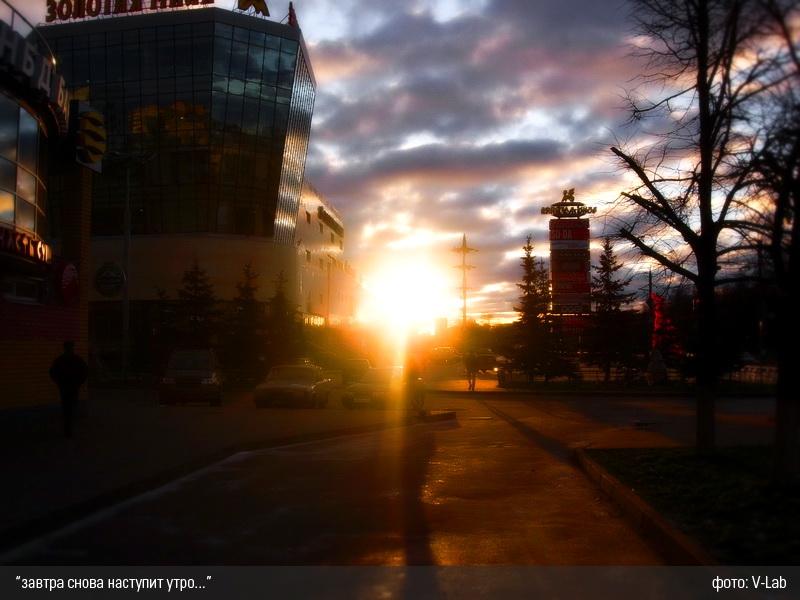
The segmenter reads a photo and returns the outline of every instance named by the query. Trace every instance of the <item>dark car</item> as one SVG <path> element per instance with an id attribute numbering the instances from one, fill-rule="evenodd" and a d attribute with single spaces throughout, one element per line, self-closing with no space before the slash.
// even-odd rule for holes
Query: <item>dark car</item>
<path id="1" fill-rule="evenodd" d="M 492 372 L 496 370 L 498 363 L 495 355 L 489 348 L 482 348 L 475 351 L 478 370 L 484 372 Z"/>
<path id="2" fill-rule="evenodd" d="M 221 390 L 222 376 L 220 367 L 215 354 L 212 350 L 202 349 L 182 349 L 173 351 L 170 357 L 165 371 L 159 386 L 159 404 L 169 404 L 193 402 L 207 402 L 212 406 L 221 406 Z"/>
<path id="3" fill-rule="evenodd" d="M 422 408 L 426 393 L 425 387 L 421 378 L 415 377 L 410 380 L 406 378 L 403 367 L 370 368 L 363 376 L 360 381 L 347 387 L 344 391 L 342 397 L 342 404 L 349 409 L 360 407 L 372 407 L 401 409 L 418 411 Z"/>
<path id="4" fill-rule="evenodd" d="M 368 359 L 362 358 L 357 358 L 355 359 L 347 359 L 344 363 L 342 369 L 342 380 L 345 385 L 359 381 L 368 370 L 372 367 Z"/>
<path id="5" fill-rule="evenodd" d="M 325 377 L 323 370 L 319 367 L 311 364 L 276 365 L 270 369 L 266 379 L 255 387 L 253 398 L 257 407 L 267 407 L 277 405 L 314 407 L 323 408 L 328 404 L 331 388 L 331 380 Z"/>

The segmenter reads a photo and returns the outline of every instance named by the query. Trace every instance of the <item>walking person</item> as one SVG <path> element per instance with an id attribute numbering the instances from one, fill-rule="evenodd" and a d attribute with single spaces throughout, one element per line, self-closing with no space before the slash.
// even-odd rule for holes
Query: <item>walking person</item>
<path id="1" fill-rule="evenodd" d="M 465 356 L 464 363 L 467 375 L 469 390 L 474 392 L 475 388 L 478 369 L 478 357 L 471 349 Z"/>
<path id="2" fill-rule="evenodd" d="M 74 353 L 74 341 L 68 340 L 63 343 L 64 353 L 55 359 L 52 364 L 49 373 L 52 380 L 58 385 L 64 418 L 65 434 L 67 438 L 72 436 L 80 386 L 85 382 L 88 376 L 88 367 L 84 360 Z"/>

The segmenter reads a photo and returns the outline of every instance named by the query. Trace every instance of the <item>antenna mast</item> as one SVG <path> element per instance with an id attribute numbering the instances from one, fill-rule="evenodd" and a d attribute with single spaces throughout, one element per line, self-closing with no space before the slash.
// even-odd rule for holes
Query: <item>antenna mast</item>
<path id="1" fill-rule="evenodd" d="M 462 260 L 461 265 L 456 265 L 455 268 L 462 270 L 462 298 L 463 302 L 462 319 L 462 325 L 466 327 L 467 317 L 467 281 L 466 274 L 467 270 L 475 268 L 475 267 L 466 263 L 466 257 L 468 253 L 476 251 L 476 249 L 467 247 L 466 234 L 463 234 L 462 245 L 451 250 L 462 255 Z"/>

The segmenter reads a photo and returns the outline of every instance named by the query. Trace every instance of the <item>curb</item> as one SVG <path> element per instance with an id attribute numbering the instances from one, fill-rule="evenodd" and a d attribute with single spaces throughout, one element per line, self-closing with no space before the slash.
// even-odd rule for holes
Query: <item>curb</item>
<path id="1" fill-rule="evenodd" d="M 575 450 L 574 457 L 589 478 L 601 488 L 626 514 L 643 534 L 649 538 L 663 554 L 669 565 L 678 566 L 720 566 L 719 562 L 714 559 L 708 552 L 671 524 L 658 512 L 618 479 L 609 473 L 595 461 L 589 457 L 581 447 Z"/>
<path id="2" fill-rule="evenodd" d="M 450 420 L 455 420 L 457 416 L 455 411 L 443 411 L 445 412 L 426 413 L 420 415 L 416 418 L 425 423 L 438 422 Z"/>
<path id="3" fill-rule="evenodd" d="M 118 487 L 73 505 L 63 507 L 36 519 L 0 531 L 0 556 L 22 545 L 99 511 L 161 486 L 241 452 L 251 452 L 266 449 L 376 432 L 423 423 L 456 419 L 456 412 L 438 412 L 408 419 L 400 419 L 393 422 L 368 425 L 238 443 L 215 451 L 159 473 Z"/>

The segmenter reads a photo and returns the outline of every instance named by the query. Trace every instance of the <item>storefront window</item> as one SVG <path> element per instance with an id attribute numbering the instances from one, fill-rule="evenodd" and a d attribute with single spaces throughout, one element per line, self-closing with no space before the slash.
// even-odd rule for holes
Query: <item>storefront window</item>
<path id="1" fill-rule="evenodd" d="M 34 233 L 41 234 L 37 225 L 44 224 L 44 188 L 41 178 L 45 165 L 40 155 L 43 133 L 38 120 L 9 96 L 0 93 L 0 221 Z"/>

